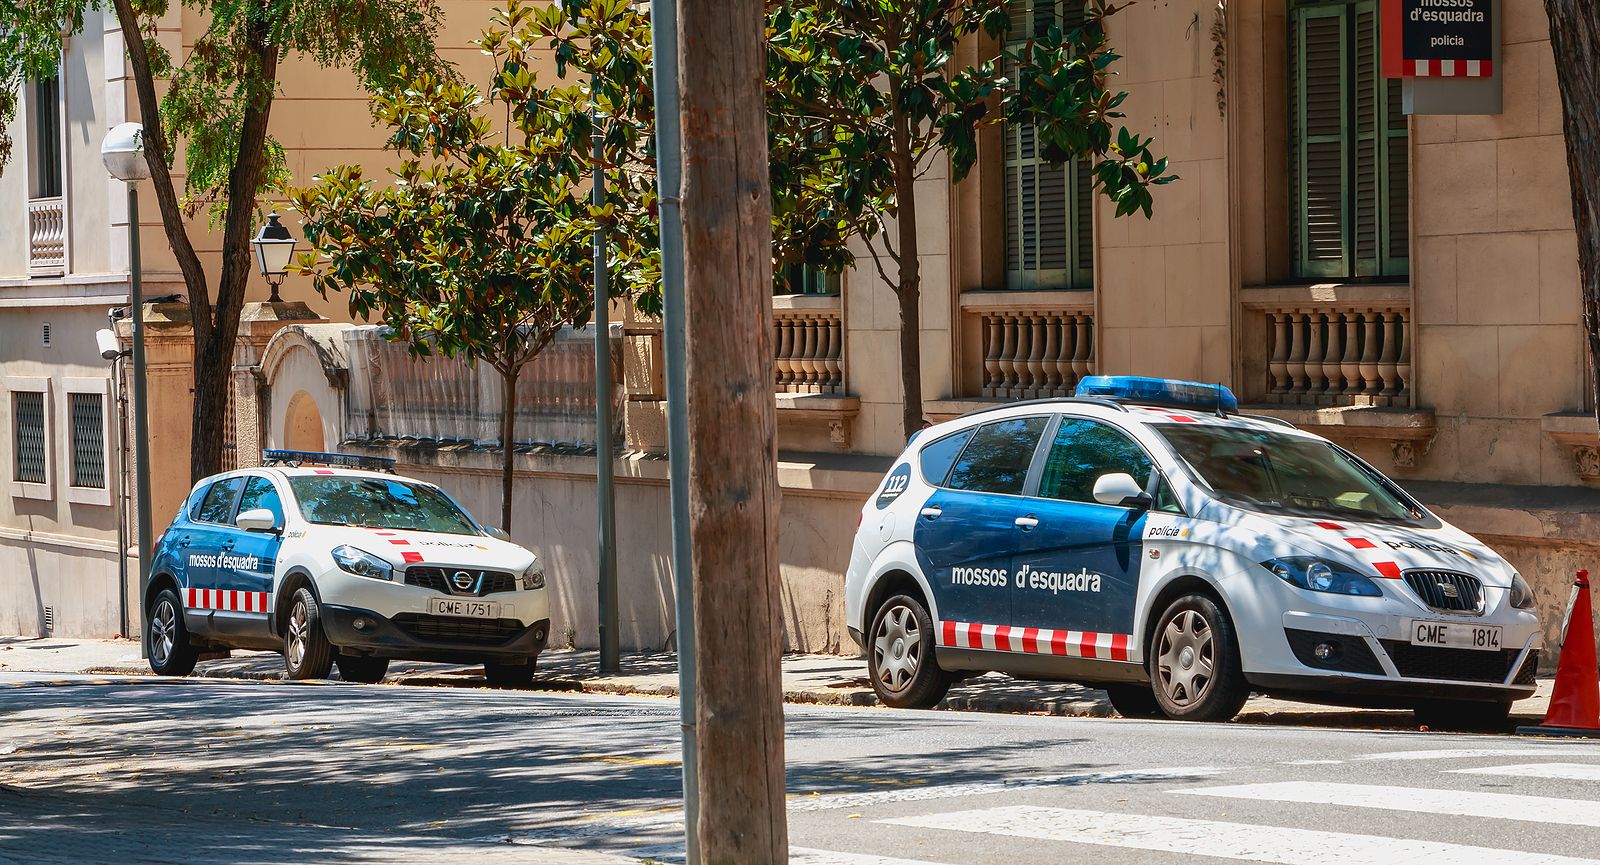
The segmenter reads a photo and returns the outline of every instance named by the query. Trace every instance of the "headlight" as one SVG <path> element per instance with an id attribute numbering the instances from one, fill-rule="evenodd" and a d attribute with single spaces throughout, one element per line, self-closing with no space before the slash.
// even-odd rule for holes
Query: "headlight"
<path id="1" fill-rule="evenodd" d="M 525 590 L 541 589 L 545 587 L 545 574 L 542 564 L 537 559 L 522 573 L 522 585 Z"/>
<path id="2" fill-rule="evenodd" d="M 1537 598 L 1531 587 L 1519 573 L 1513 573 L 1509 595 L 1509 601 L 1512 607 L 1518 609 L 1531 609 L 1537 604 Z"/>
<path id="3" fill-rule="evenodd" d="M 332 550 L 332 557 L 340 569 L 358 576 L 384 580 L 393 580 L 393 568 L 388 562 L 368 552 L 346 545 L 342 545 Z"/>
<path id="4" fill-rule="evenodd" d="M 1279 578 L 1292 585 L 1306 590 L 1335 594 L 1361 596 L 1381 596 L 1382 592 L 1371 579 L 1340 564 L 1312 557 L 1284 557 L 1263 562 L 1262 566 Z"/>

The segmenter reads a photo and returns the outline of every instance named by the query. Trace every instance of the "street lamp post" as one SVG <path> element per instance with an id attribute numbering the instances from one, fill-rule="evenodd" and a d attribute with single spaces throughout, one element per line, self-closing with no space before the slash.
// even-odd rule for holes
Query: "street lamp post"
<path id="1" fill-rule="evenodd" d="M 296 240 L 280 222 L 280 214 L 274 212 L 268 215 L 267 222 L 252 241 L 260 271 L 270 286 L 269 303 L 281 303 L 279 289 L 284 280 L 295 249 Z"/>
<path id="2" fill-rule="evenodd" d="M 140 257 L 137 182 L 149 178 L 149 168 L 145 159 L 142 125 L 130 122 L 117 125 L 108 132 L 102 143 L 102 160 L 110 175 L 126 184 L 128 201 L 130 307 L 132 315 L 133 413 L 135 421 L 134 442 L 141 637 L 141 657 L 148 657 L 148 644 L 144 626 L 144 604 L 149 582 L 149 561 L 152 550 L 147 383 Z M 126 549 L 119 549 L 119 555 L 125 558 Z"/>

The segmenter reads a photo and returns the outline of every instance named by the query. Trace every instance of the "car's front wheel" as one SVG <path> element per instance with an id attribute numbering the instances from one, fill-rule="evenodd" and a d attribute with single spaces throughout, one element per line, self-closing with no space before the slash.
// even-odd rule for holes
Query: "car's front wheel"
<path id="1" fill-rule="evenodd" d="M 387 658 L 339 654 L 335 659 L 340 679 L 347 682 L 371 684 L 380 682 L 386 673 L 390 662 Z"/>
<path id="2" fill-rule="evenodd" d="M 320 606 L 309 588 L 299 588 L 292 597 L 284 634 L 284 656 L 288 677 L 294 680 L 323 679 L 328 677 L 334 660 L 334 651 L 321 626 Z"/>
<path id="3" fill-rule="evenodd" d="M 937 705 L 947 694 L 952 678 L 939 667 L 935 655 L 934 626 L 926 606 L 917 598 L 907 595 L 895 595 L 882 604 L 873 620 L 867 649 L 870 679 L 878 700 L 891 707 L 925 709 Z"/>
<path id="4" fill-rule="evenodd" d="M 536 658 L 529 658 L 523 663 L 514 663 L 487 661 L 484 665 L 486 678 L 490 686 L 504 688 L 526 688 L 532 684 Z"/>
<path id="5" fill-rule="evenodd" d="M 145 630 L 147 636 L 150 667 L 156 674 L 166 676 L 187 676 L 193 671 L 198 659 L 199 650 L 190 644 L 183 617 L 183 608 L 176 592 L 169 588 L 160 590 L 151 606 Z"/>
<path id="6" fill-rule="evenodd" d="M 1249 694 L 1232 622 L 1225 609 L 1208 595 L 1193 593 L 1177 598 L 1161 617 L 1153 638 L 1151 675 L 1154 683 L 1154 697 L 1162 713 L 1175 720 L 1225 721 L 1234 717 L 1243 706 Z"/>

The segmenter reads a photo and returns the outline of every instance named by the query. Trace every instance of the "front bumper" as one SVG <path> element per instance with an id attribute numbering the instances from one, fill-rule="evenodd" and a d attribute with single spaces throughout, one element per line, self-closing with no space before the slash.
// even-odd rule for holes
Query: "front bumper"
<path id="1" fill-rule="evenodd" d="M 515 619 L 494 620 L 409 613 L 401 613 L 391 617 L 364 608 L 336 605 L 323 605 L 321 623 L 328 640 L 344 652 L 385 658 L 456 663 L 480 663 L 487 660 L 518 662 L 533 658 L 544 650 L 549 641 L 549 619 L 543 619 L 527 624 Z"/>

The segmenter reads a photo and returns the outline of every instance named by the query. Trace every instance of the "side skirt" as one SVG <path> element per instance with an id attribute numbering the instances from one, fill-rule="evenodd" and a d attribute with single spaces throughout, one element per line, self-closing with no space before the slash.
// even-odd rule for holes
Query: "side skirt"
<path id="1" fill-rule="evenodd" d="M 1043 681 L 1090 683 L 1149 683 L 1149 677 L 1141 663 L 1041 655 L 989 650 L 939 647 L 934 654 L 941 669 L 953 672 L 999 671 L 1018 678 Z"/>

